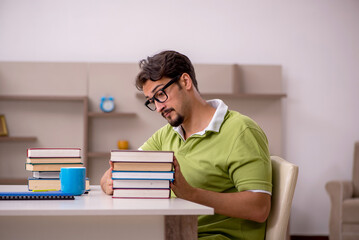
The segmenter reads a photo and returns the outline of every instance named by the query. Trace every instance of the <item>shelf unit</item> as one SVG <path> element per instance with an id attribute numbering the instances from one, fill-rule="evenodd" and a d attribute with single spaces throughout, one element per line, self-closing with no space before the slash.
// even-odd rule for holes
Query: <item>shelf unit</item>
<path id="1" fill-rule="evenodd" d="M 0 101 L 14 101 L 77 102 L 76 107 L 81 108 L 81 113 L 76 112 L 76 124 L 77 128 L 83 129 L 83 135 L 77 137 L 76 142 L 82 140 L 83 161 L 85 165 L 94 171 L 89 177 L 102 174 L 101 161 L 110 157 L 110 152 L 106 152 L 109 142 L 116 138 L 118 133 L 117 118 L 131 118 L 121 120 L 119 128 L 123 128 L 119 134 L 137 146 L 165 123 L 158 114 L 143 110 L 144 95 L 135 90 L 132 82 L 139 70 L 137 63 L 48 63 L 26 62 L 0 62 L 1 79 L 4 83 L 0 97 Z M 282 71 L 280 65 L 253 65 L 231 64 L 194 64 L 201 94 L 204 99 L 220 98 L 225 100 L 232 109 L 245 112 L 249 109 L 249 116 L 253 115 L 263 122 L 270 136 L 275 144 L 274 148 L 280 155 L 282 140 L 282 119 L 281 102 L 287 95 L 282 92 Z M 118 106 L 123 111 L 107 113 L 95 112 L 98 107 L 100 97 L 109 92 L 115 99 L 119 99 Z M 30 142 L 41 141 L 40 136 L 16 136 L 0 137 L 0 144 L 6 144 L 6 142 L 18 142 L 24 146 Z M 11 94 L 22 93 L 35 95 L 7 95 Z M 74 96 L 61 96 L 61 94 L 71 94 Z M 12 148 L 19 148 L 15 144 Z M 112 131 L 108 135 L 106 131 Z M 83 121 L 80 125 L 78 121 Z"/>
<path id="2" fill-rule="evenodd" d="M 2 95 L 1 97 L 0 95 L 0 100 L 5 101 L 63 101 L 78 102 L 82 102 L 83 104 L 84 126 L 84 133 L 85 131 L 84 142 L 86 143 L 87 141 L 87 131 L 88 121 L 87 117 L 88 107 L 88 100 L 87 96 L 42 96 L 36 95 L 38 96 L 16 95 Z M 35 141 L 38 139 L 35 137 L 22 137 L 8 136 L 7 141 Z M 86 164 L 87 156 L 87 144 L 85 144 L 84 145 L 83 154 L 84 154 L 83 158 L 84 162 L 84 164 Z M 5 139 L 1 141 L 6 141 Z"/>
<path id="3" fill-rule="evenodd" d="M 87 97 L 83 96 L 36 96 L 16 95 L 3 95 L 1 96 L 0 97 L 0 101 L 78 101 L 83 102 L 84 106 L 84 115 L 88 105 L 88 101 Z M 15 142 L 32 141 L 36 141 L 38 137 L 29 137 L 11 136 L 7 136 L 9 137 L 4 137 L 0 139 L 1 142 Z"/>
<path id="4" fill-rule="evenodd" d="M 88 112 L 88 96 L 33 96 L 17 95 L 9 96 L 1 95 L 0 100 L 15 101 L 79 101 L 83 103 L 84 127 L 84 141 L 83 154 L 83 158 L 85 165 L 87 162 L 87 157 L 107 157 L 109 153 L 104 153 L 88 152 L 88 134 L 89 128 L 88 124 L 89 118 L 105 118 L 128 117 L 134 117 L 138 114 L 131 112 L 112 112 L 108 113 L 100 112 Z M 35 137 L 22 137 L 8 136 L 6 137 L 0 137 L 0 142 L 13 142 L 18 141 L 16 142 L 29 141 L 35 141 L 38 139 Z"/>
<path id="5" fill-rule="evenodd" d="M 89 112 L 89 101 L 87 96 L 41 96 L 11 95 L 0 95 L 0 101 L 60 101 L 77 102 L 81 102 L 83 106 L 83 128 L 84 134 L 83 138 L 82 157 L 84 166 L 88 167 L 88 158 L 109 158 L 110 154 L 109 152 L 89 152 L 89 119 L 94 118 L 106 118 L 129 117 L 134 117 L 138 114 L 130 112 L 112 112 L 108 113 L 98 112 Z M 36 136 L 0 136 L 0 142 L 34 142 L 38 140 Z M 26 184 L 27 179 L 14 179 L 0 178 L 0 182 L 3 184 Z"/>
<path id="6" fill-rule="evenodd" d="M 0 101 L 35 101 L 58 102 L 81 102 L 83 105 L 83 117 L 84 133 L 83 160 L 85 167 L 87 164 L 87 141 L 88 143 L 87 136 L 88 136 L 87 132 L 88 120 L 87 116 L 88 108 L 88 100 L 87 96 L 56 96 L 36 95 L 32 96 L 28 95 L 0 95 Z M 33 136 L 8 136 L 0 138 L 0 142 L 33 142 L 37 141 L 37 137 Z M 26 184 L 28 180 L 24 179 L 12 179 L 0 178 L 1 184 Z"/>
<path id="7" fill-rule="evenodd" d="M 133 117 L 137 116 L 137 113 L 129 112 L 111 112 L 107 113 L 101 112 L 88 112 L 88 116 L 90 119 L 93 118 L 110 118 L 129 117 Z M 89 151 L 87 157 L 90 158 L 95 158 L 102 159 L 106 158 L 109 159 L 110 157 L 110 153 L 108 152 L 95 152 Z"/>

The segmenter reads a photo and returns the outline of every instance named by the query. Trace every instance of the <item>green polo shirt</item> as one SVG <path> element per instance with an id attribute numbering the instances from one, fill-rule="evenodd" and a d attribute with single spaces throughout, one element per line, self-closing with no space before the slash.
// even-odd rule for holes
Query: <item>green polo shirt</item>
<path id="1" fill-rule="evenodd" d="M 181 127 L 173 128 L 168 124 L 160 129 L 141 146 L 141 150 L 173 151 L 181 167 L 182 174 L 191 186 L 212 191 L 223 193 L 245 191 L 258 191 L 270 194 L 272 190 L 271 177 L 271 164 L 269 155 L 267 139 L 264 133 L 256 123 L 246 116 L 234 111 L 229 111 L 227 106 L 220 100 L 212 100 L 208 102 L 217 109 L 207 129 L 195 134 L 184 140 Z M 198 216 L 198 233 L 200 239 L 246 239 L 251 240 L 264 239 L 266 223 L 257 223 L 252 221 L 215 214 L 215 215 Z"/>

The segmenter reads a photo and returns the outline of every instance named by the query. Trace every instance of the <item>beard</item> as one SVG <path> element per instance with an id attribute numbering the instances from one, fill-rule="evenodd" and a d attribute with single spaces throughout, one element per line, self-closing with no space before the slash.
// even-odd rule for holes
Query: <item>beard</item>
<path id="1" fill-rule="evenodd" d="M 180 126 L 183 122 L 184 121 L 184 117 L 182 115 L 178 114 L 177 114 L 175 118 L 173 119 L 168 120 L 168 122 L 172 127 L 176 127 Z"/>
<path id="2" fill-rule="evenodd" d="M 180 114 L 176 113 L 176 116 L 175 114 L 174 118 L 169 117 L 169 118 L 164 117 L 164 114 L 175 110 L 172 108 L 168 110 L 167 110 L 162 113 L 162 115 L 168 122 L 172 127 L 177 127 L 183 123 L 184 119 L 184 117 Z"/>

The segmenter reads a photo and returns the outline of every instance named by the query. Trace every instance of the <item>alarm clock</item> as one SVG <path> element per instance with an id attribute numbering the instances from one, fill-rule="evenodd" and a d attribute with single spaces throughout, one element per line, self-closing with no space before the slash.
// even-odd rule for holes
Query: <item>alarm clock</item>
<path id="1" fill-rule="evenodd" d="M 100 109 L 104 112 L 109 112 L 113 111 L 115 107 L 114 98 L 112 97 L 103 97 L 101 98 Z"/>

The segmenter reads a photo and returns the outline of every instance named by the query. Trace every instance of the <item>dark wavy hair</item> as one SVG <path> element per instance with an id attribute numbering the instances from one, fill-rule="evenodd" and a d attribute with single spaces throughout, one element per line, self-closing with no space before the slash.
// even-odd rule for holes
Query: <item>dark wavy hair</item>
<path id="1" fill-rule="evenodd" d="M 140 60 L 139 65 L 141 70 L 137 76 L 135 85 L 137 89 L 141 91 L 143 90 L 143 86 L 147 80 L 155 81 L 159 80 L 164 77 L 173 78 L 181 74 L 186 73 L 191 77 L 193 84 L 198 92 L 198 84 L 196 79 L 195 74 L 194 68 L 189 58 L 182 54 L 175 51 L 170 51 L 166 50 L 168 51 L 163 51 L 151 57 L 147 57 L 147 59 Z"/>

